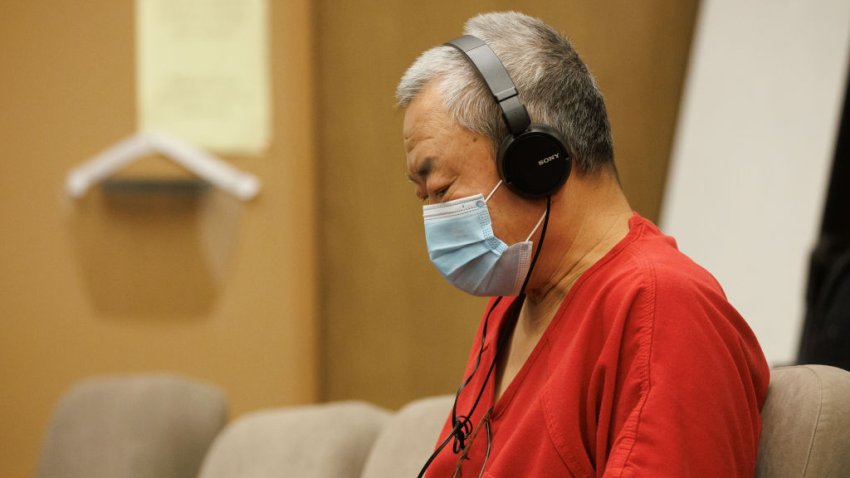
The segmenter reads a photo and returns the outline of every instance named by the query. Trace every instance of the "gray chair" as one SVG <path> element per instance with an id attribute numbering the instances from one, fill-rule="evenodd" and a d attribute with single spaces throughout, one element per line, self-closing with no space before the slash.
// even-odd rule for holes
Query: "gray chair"
<path id="1" fill-rule="evenodd" d="M 801 478 L 844 477 L 850 476 L 850 373 L 837 368 L 819 365 L 804 365 L 772 369 L 767 399 L 762 409 L 763 426 L 757 463 L 756 478 Z"/>
<path id="2" fill-rule="evenodd" d="M 833 367 L 818 365 L 802 365 L 773 369 L 767 398 L 762 410 L 763 427 L 756 469 L 756 478 L 809 478 L 850 477 L 850 372 Z M 389 422 L 375 443 L 364 469 L 363 478 L 388 478 L 398 476 L 415 476 L 433 449 L 439 431 L 448 415 L 452 396 L 443 396 L 414 402 L 400 410 Z"/>
<path id="3" fill-rule="evenodd" d="M 762 410 L 763 427 L 757 462 L 756 478 L 809 478 L 850 477 L 850 372 L 822 365 L 803 365 L 773 369 L 767 398 Z M 363 478 L 388 478 L 398 476 L 415 476 L 433 449 L 439 432 L 449 412 L 453 396 L 443 396 L 413 402 L 401 410 L 389 422 L 375 444 L 364 469 Z"/>
<path id="4" fill-rule="evenodd" d="M 148 375 L 110 376 L 88 379 L 72 387 L 60 400 L 49 424 L 40 454 L 36 477 L 42 478 L 194 478 L 209 446 L 226 421 L 227 411 L 225 396 L 217 387 L 173 375 Z"/>
<path id="5" fill-rule="evenodd" d="M 373 443 L 390 416 L 389 412 L 372 405 L 358 402 L 341 402 L 330 404 L 267 410 L 249 414 L 231 423 L 217 438 L 205 459 L 199 477 L 204 478 L 269 478 L 276 477 L 353 478 L 360 477 L 364 463 Z"/>
<path id="6" fill-rule="evenodd" d="M 372 448 L 364 468 L 362 478 L 382 478 L 415 477 L 428 458 L 432 453 L 440 432 L 450 412 L 454 396 L 439 396 L 414 401 L 399 410 L 386 425 Z"/>

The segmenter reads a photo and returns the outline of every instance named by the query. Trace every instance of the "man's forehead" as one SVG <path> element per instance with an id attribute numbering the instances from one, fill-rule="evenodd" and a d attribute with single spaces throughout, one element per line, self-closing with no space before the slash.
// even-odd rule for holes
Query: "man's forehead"
<path id="1" fill-rule="evenodd" d="M 435 157 L 433 149 L 428 143 L 432 142 L 439 139 L 440 132 L 427 127 L 419 127 L 414 126 L 406 130 L 404 140 L 405 152 L 407 156 L 407 164 L 411 174 L 418 176 L 426 176 L 434 168 Z"/>
<path id="2" fill-rule="evenodd" d="M 406 113 L 404 129 L 403 133 L 405 149 L 408 152 L 412 151 L 416 146 L 425 141 L 434 139 L 446 133 L 444 125 L 441 125 L 437 118 L 427 113 L 408 109 Z"/>
<path id="3" fill-rule="evenodd" d="M 430 84 L 422 90 L 409 104 L 406 109 L 404 115 L 403 133 L 405 145 L 408 151 L 414 147 L 421 140 L 434 135 L 444 133 L 454 122 L 442 102 L 437 90 Z"/>
<path id="4" fill-rule="evenodd" d="M 418 144 L 422 139 L 423 134 L 420 130 L 414 127 L 409 128 L 411 129 L 405 128 L 403 140 L 404 140 L 405 152 L 410 153 Z"/>

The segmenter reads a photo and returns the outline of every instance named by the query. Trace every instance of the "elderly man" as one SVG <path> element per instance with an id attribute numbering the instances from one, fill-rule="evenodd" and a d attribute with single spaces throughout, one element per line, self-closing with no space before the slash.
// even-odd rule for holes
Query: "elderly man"
<path id="1" fill-rule="evenodd" d="M 561 477 L 565 476 L 730 477 L 753 475 L 760 431 L 760 413 L 770 374 L 756 338 L 710 274 L 677 250 L 674 240 L 632 211 L 618 183 L 609 124 L 603 100 L 588 70 L 565 38 L 537 19 L 511 12 L 480 15 L 466 22 L 465 36 L 423 53 L 405 73 L 396 91 L 404 111 L 404 139 L 409 175 L 423 203 L 426 240 L 432 262 L 448 281 L 468 293 L 493 297 L 482 320 L 454 406 L 435 449 L 419 476 Z"/>

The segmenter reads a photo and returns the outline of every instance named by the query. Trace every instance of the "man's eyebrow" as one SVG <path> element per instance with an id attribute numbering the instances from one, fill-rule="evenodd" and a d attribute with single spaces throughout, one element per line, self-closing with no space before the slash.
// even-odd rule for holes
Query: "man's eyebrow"
<path id="1" fill-rule="evenodd" d="M 418 182 L 422 179 L 426 178 L 432 172 L 433 168 L 433 164 L 434 156 L 427 156 L 421 163 L 414 174 L 408 174 L 408 179 L 414 182 Z"/>

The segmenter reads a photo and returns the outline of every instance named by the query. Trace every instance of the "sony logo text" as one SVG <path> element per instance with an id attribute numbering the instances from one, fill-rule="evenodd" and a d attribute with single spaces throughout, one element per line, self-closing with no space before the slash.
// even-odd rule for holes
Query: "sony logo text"
<path id="1" fill-rule="evenodd" d="M 542 159 L 538 161 L 538 166 L 542 166 L 558 158 L 559 158 L 560 153 L 556 153 L 552 155 Z"/>

